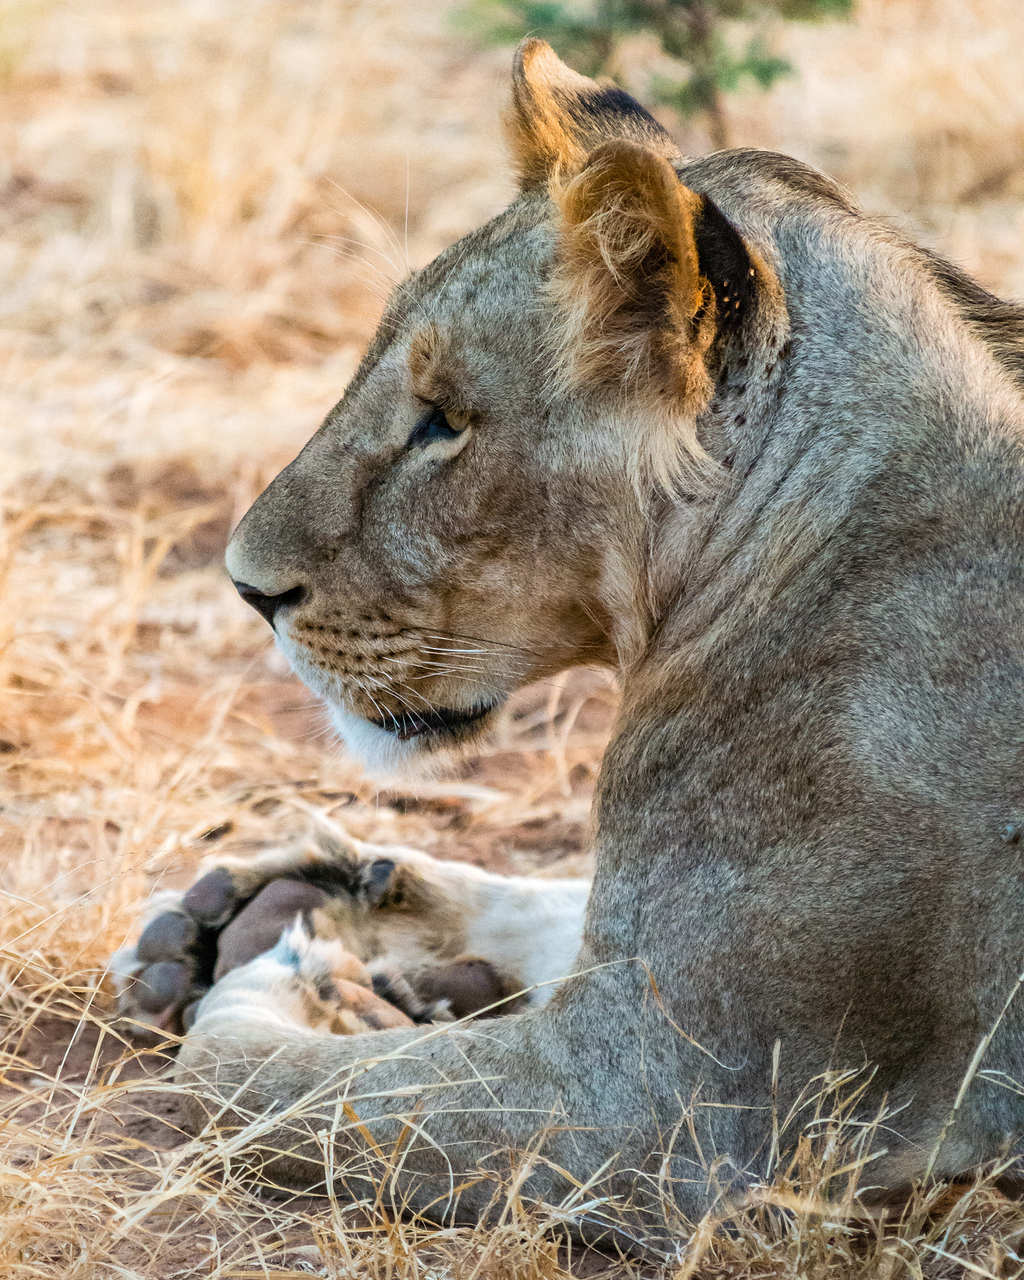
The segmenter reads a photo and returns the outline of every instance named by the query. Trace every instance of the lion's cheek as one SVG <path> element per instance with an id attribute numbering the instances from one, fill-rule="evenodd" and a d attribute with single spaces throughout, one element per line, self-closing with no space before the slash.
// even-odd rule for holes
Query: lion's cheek
<path id="1" fill-rule="evenodd" d="M 278 649 L 282 652 L 301 681 L 325 702 L 332 726 L 342 740 L 348 752 L 363 764 L 369 774 L 386 776 L 406 772 L 420 753 L 417 743 L 400 740 L 395 734 L 386 731 L 340 705 L 345 693 L 341 681 L 288 634 L 287 629 L 282 629 L 275 636 Z"/>

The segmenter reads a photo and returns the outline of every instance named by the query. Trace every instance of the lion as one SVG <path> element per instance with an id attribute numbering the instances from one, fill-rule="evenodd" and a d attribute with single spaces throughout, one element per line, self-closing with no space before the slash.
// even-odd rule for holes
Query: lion
<path id="1" fill-rule="evenodd" d="M 264 1115 L 273 1177 L 310 1188 L 360 1153 L 396 1152 L 392 1185 L 410 1208 L 452 1222 L 485 1216 L 511 1152 L 531 1150 L 519 1193 L 547 1205 L 568 1204 L 600 1172 L 602 1205 L 619 1205 L 636 1241 L 702 1216 L 713 1200 L 764 1176 L 773 1155 L 773 1126 L 842 1079 L 858 1081 L 852 1121 L 887 1119 L 871 1182 L 891 1191 L 928 1177 L 946 1179 L 1012 1154 L 1024 1127 L 1024 1002 L 1017 995 L 1024 942 L 1024 315 L 859 209 L 835 182 L 785 155 L 738 149 L 689 160 L 633 98 L 576 75 L 534 39 L 516 55 L 509 130 L 521 191 L 509 208 L 398 286 L 344 400 L 240 522 L 226 558 L 241 595 L 265 616 L 297 673 L 324 700 L 347 747 L 378 772 L 429 768 L 472 749 L 516 688 L 576 663 L 603 664 L 620 673 L 623 698 L 595 798 L 596 866 L 577 956 L 550 1000 L 500 1019 L 339 1035 L 315 1030 L 295 998 L 274 1021 L 255 1016 L 261 982 L 346 1005 L 321 941 L 297 925 L 267 958 L 229 974 L 240 994 L 223 1017 L 213 987 L 180 1050 L 179 1075 L 194 1088 L 194 1117 Z M 601 1209 L 560 1211 L 582 1235 Z"/>

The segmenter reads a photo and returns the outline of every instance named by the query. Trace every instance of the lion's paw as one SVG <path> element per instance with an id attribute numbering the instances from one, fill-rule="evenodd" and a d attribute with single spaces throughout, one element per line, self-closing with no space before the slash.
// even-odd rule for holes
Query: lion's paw
<path id="1" fill-rule="evenodd" d="M 199 1004 L 193 1026 L 195 1034 L 229 1034 L 233 1024 L 241 1023 L 247 1030 L 262 1022 L 279 1029 L 284 1023 L 323 1036 L 352 1035 L 398 1027 L 410 1027 L 419 1021 L 376 992 L 374 979 L 364 964 L 336 939 L 317 936 L 300 918 L 287 929 L 273 948 L 221 978 Z"/>
<path id="2" fill-rule="evenodd" d="M 453 954 L 455 945 L 437 945 L 446 929 L 456 945 L 464 921 L 478 899 L 481 871 L 461 863 L 440 863 L 416 850 L 322 837 L 316 843 L 269 850 L 251 859 L 222 858 L 183 894 L 165 894 L 154 902 L 137 943 L 118 952 L 111 963 L 119 989 L 119 1010 L 132 1032 L 142 1037 L 176 1035 L 189 1030 L 202 997 L 235 971 L 277 947 L 282 935 L 301 920 L 311 944 L 342 940 L 346 953 L 368 960 L 373 993 L 415 1023 L 511 1012 L 518 1006 L 508 998 L 522 983 L 510 983 L 490 960 L 479 955 Z"/>
<path id="3" fill-rule="evenodd" d="M 327 900 L 327 894 L 311 885 L 290 879 L 276 879 L 247 900 L 228 867 L 216 867 L 183 894 L 161 895 L 134 946 L 122 949 L 112 958 L 111 967 L 118 990 L 118 1011 L 139 1036 L 179 1034 L 190 1027 L 200 998 L 221 978 L 274 946 L 299 915 L 307 917 Z"/>

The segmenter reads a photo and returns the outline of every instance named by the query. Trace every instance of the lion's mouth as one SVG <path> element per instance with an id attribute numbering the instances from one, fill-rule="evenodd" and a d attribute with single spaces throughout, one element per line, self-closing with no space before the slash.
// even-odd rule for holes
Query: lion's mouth
<path id="1" fill-rule="evenodd" d="M 468 710 L 444 708 L 421 712 L 397 714 L 371 721 L 377 728 L 393 734 L 403 741 L 428 734 L 453 737 L 459 736 L 480 723 L 494 710 L 494 703 L 479 704 Z"/>

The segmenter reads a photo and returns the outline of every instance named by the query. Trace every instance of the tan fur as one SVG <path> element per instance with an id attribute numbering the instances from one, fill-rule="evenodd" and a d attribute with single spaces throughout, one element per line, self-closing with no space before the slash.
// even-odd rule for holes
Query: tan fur
<path id="1" fill-rule="evenodd" d="M 682 185 L 670 165 L 640 145 L 617 140 L 601 145 L 571 179 L 552 182 L 551 195 L 563 218 L 558 264 L 552 277 L 550 289 L 565 328 L 559 343 L 566 378 L 572 387 L 605 385 L 635 394 L 660 385 L 662 394 L 690 404 L 694 413 L 705 407 L 712 389 L 702 357 L 715 331 L 711 288 L 700 276 L 692 223 L 700 200 Z M 694 342 L 694 319 L 709 303 L 712 311 L 703 325 L 703 341 Z"/>
<path id="2" fill-rule="evenodd" d="M 512 109 L 506 119 L 506 136 L 523 191 L 546 187 L 553 174 L 581 169 L 590 152 L 606 139 L 622 137 L 621 126 L 610 126 L 605 111 L 589 108 L 607 95 L 594 82 L 574 72 L 558 59 L 548 44 L 538 39 L 528 39 L 520 46 L 512 78 Z M 651 122 L 652 128 L 644 122 L 634 123 L 630 133 L 666 160 L 678 158 L 679 152 L 667 135 Z"/>
<path id="3" fill-rule="evenodd" d="M 736 1190 L 765 1173 L 774 1120 L 843 1071 L 862 1071 L 858 1119 L 890 1107 L 885 1153 L 870 1169 L 879 1187 L 931 1174 L 946 1178 L 1014 1148 L 1024 1128 L 1024 1048 L 1024 1003 L 1013 995 L 1024 948 L 1024 318 L 867 217 L 830 180 L 781 155 L 730 151 L 666 168 L 672 147 L 637 105 L 559 70 L 546 51 L 528 43 L 515 76 L 515 142 L 526 187 L 514 206 L 399 288 L 346 398 L 240 524 L 228 553 L 232 573 L 273 617 L 279 644 L 327 704 L 350 747 L 379 769 L 449 758 L 481 734 L 513 688 L 574 661 L 617 666 L 624 696 L 597 797 L 596 872 L 575 974 L 544 1007 L 490 1024 L 486 1037 L 459 1028 L 422 1040 L 406 1030 L 332 1041 L 291 1028 L 276 1039 L 208 1021 L 185 1042 L 182 1078 L 258 1110 L 344 1079 L 376 1141 L 396 1143 L 407 1105 L 430 1137 L 402 1154 L 401 1193 L 439 1217 L 483 1213 L 497 1172 L 546 1125 L 545 1158 L 533 1164 L 527 1193 L 553 1204 L 603 1170 L 602 1189 L 629 1219 L 631 1239 L 680 1234 L 711 1207 L 710 1163 Z M 322 1176 L 320 1147 L 297 1140 L 276 1173 L 308 1186 Z M 718 467 L 713 484 L 693 485 L 683 464 L 694 439 Z M 445 431 L 416 398 L 428 380 L 439 405 L 467 415 Z M 361 1147 L 356 1128 L 335 1128 L 336 1166 Z M 570 1215 L 569 1226 L 584 1236 L 602 1226 Z M 960 1088 L 981 1044 L 985 1067 Z"/>
<path id="4" fill-rule="evenodd" d="M 559 322 L 553 340 L 556 350 L 556 374 L 567 391 L 605 387 L 628 403 L 640 400 L 650 420 L 663 424 L 660 437 L 644 431 L 651 453 L 647 466 L 636 468 L 641 477 L 652 472 L 669 488 L 686 465 L 708 461 L 696 435 L 696 418 L 710 400 L 712 388 L 704 358 L 717 329 L 715 299 L 710 284 L 700 276 L 693 226 L 701 200 L 681 184 L 668 162 L 637 143 L 620 140 L 601 144 L 571 178 L 562 167 L 550 179 L 549 190 L 562 219 L 558 255 L 548 288 Z"/>

